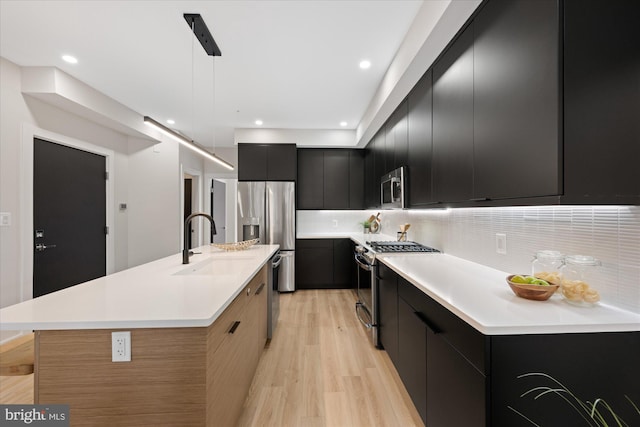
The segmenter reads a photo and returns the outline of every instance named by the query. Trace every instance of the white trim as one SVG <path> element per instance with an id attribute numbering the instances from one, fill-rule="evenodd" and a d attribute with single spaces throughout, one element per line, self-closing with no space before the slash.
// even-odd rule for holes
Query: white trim
<path id="1" fill-rule="evenodd" d="M 105 156 L 105 165 L 109 178 L 106 182 L 106 220 L 109 231 L 106 237 L 106 275 L 114 272 L 115 249 L 114 192 L 114 151 L 86 142 L 38 128 L 29 123 L 23 123 L 21 129 L 21 177 L 19 185 L 20 191 L 20 208 L 23 225 L 21 226 L 20 247 L 20 295 L 21 301 L 33 298 L 33 248 L 34 244 L 33 213 L 33 167 L 34 137 L 99 155 Z"/>

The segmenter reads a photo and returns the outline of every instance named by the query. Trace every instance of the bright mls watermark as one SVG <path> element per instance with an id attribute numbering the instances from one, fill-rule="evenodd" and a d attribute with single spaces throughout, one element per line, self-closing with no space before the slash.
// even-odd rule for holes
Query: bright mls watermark
<path id="1" fill-rule="evenodd" d="M 0 426 L 24 426 L 26 425 L 44 427 L 69 427 L 69 405 L 0 405 Z"/>

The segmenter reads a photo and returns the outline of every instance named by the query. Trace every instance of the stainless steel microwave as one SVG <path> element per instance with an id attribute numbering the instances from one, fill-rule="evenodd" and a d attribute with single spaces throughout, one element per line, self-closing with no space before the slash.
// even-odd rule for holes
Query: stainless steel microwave
<path id="1" fill-rule="evenodd" d="M 386 209 L 405 209 L 405 173 L 406 175 L 405 167 L 401 167 L 383 175 L 381 179 L 381 208 Z"/>

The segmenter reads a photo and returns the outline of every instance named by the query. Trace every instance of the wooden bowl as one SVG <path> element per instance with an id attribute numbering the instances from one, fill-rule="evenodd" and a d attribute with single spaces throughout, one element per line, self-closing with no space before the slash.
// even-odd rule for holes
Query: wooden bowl
<path id="1" fill-rule="evenodd" d="M 505 279 L 514 293 L 519 297 L 532 300 L 543 301 L 547 300 L 556 292 L 559 287 L 559 285 L 551 283 L 549 286 L 515 283 L 510 280 L 516 275 L 510 275 Z"/>

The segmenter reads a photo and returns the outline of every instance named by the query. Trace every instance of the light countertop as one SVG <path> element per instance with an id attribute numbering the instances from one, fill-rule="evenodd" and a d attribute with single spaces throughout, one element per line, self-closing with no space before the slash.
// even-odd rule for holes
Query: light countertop
<path id="1" fill-rule="evenodd" d="M 383 254 L 376 257 L 404 278 L 479 331 L 487 335 L 568 333 L 640 331 L 640 315 L 601 303 L 591 307 L 580 307 L 569 304 L 557 293 L 546 301 L 534 301 L 517 297 L 512 291 L 505 280 L 508 273 L 446 254 L 396 254 L 389 256 Z"/>
<path id="2" fill-rule="evenodd" d="M 446 254 L 402 253 L 377 254 L 376 257 L 395 271 L 401 276 L 482 333 L 488 335 L 603 332 L 640 331 L 640 314 L 627 311 L 605 304 L 599 303 L 592 307 L 577 307 L 568 303 L 557 293 L 547 301 L 532 301 L 517 297 L 511 290 L 505 280 L 510 273 L 498 270 Z M 395 240 L 395 236 L 380 234 L 346 233 L 317 233 L 300 235 L 297 238 L 349 238 L 358 244 L 366 246 L 366 241 Z"/>
<path id="3" fill-rule="evenodd" d="M 278 249 L 278 245 L 257 245 L 243 251 L 225 252 L 210 246 L 204 246 L 193 250 L 202 254 L 193 254 L 188 265 L 182 265 L 182 254 L 177 254 L 14 305 L 0 310 L 0 330 L 102 329 L 131 328 L 203 327 L 212 324 L 253 277 Z"/>

